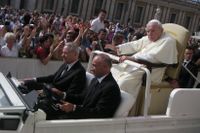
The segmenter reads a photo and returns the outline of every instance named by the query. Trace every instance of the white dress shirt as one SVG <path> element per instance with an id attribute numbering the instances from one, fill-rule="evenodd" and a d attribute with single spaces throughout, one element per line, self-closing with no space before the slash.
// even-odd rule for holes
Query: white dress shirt
<path id="1" fill-rule="evenodd" d="M 20 45 L 17 43 L 13 45 L 12 49 L 9 49 L 7 46 L 7 44 L 1 47 L 1 52 L 0 50 L 1 56 L 8 57 L 18 57 L 19 50 L 21 47 L 21 45 Z"/>
<path id="2" fill-rule="evenodd" d="M 104 22 L 102 21 L 100 21 L 99 17 L 95 19 L 91 22 L 91 28 L 90 29 L 95 32 L 98 33 L 100 29 L 104 29 L 105 27 Z"/>

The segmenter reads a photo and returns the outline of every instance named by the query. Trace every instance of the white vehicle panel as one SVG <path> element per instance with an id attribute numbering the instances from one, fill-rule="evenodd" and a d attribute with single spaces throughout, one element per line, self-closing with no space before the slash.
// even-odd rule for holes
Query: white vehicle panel
<path id="1" fill-rule="evenodd" d="M 114 119 L 94 119 L 76 120 L 59 120 L 41 121 L 37 123 L 36 124 L 35 128 L 35 133 L 125 133 L 125 118 L 116 119 L 118 118 Z"/>
<path id="2" fill-rule="evenodd" d="M 196 118 L 193 117 L 187 118 L 182 117 L 176 118 L 164 116 L 150 116 L 148 117 L 135 117 L 127 118 L 127 127 L 126 129 L 127 133 L 199 133 L 200 129 L 200 117 Z"/>

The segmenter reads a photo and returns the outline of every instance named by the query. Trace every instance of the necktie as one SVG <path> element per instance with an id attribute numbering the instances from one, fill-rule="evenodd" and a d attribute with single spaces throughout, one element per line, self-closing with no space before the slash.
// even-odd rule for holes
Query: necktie
<path id="1" fill-rule="evenodd" d="M 66 65 L 64 70 L 62 72 L 60 76 L 61 78 L 63 76 L 66 71 L 67 73 L 68 67 L 68 65 Z"/>
<path id="2" fill-rule="evenodd" d="M 99 80 L 98 82 L 97 78 L 94 78 L 92 81 L 91 85 L 89 87 L 90 91 L 89 89 L 89 95 L 95 94 L 94 93 L 96 90 L 99 84 Z"/>
<path id="3" fill-rule="evenodd" d="M 187 64 L 187 62 L 183 62 L 183 65 L 186 66 Z"/>
<path id="4" fill-rule="evenodd" d="M 84 105 L 86 105 L 88 102 L 89 104 L 89 102 L 95 94 L 95 92 L 98 88 L 99 83 L 100 84 L 98 80 L 96 79 L 98 78 L 94 78 L 91 82 L 91 83 L 88 89 L 89 89 L 88 93 L 85 98 L 83 104 Z"/>
<path id="5" fill-rule="evenodd" d="M 97 78 L 95 78 L 95 81 L 94 85 L 96 88 L 99 84 L 99 82 Z"/>

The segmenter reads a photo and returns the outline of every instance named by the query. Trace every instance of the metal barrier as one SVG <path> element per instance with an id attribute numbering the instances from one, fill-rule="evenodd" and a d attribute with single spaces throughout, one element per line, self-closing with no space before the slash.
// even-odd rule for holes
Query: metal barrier
<path id="1" fill-rule="evenodd" d="M 47 63 L 49 64 L 44 65 L 40 62 L 41 61 L 37 59 L 21 58 L 0 58 L 0 71 L 5 75 L 9 72 L 15 77 L 18 79 L 32 77 L 44 76 L 55 73 L 64 61 L 60 61 L 52 60 Z M 86 68 L 87 64 L 82 63 L 85 68 Z"/>

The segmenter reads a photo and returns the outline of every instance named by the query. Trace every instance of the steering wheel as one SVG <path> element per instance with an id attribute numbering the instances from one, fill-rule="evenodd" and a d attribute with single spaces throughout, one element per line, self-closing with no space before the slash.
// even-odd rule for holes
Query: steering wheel
<path id="1" fill-rule="evenodd" d="M 52 102 L 55 103 L 59 103 L 62 98 L 51 91 L 52 86 L 51 86 L 48 84 L 44 83 L 43 86 L 44 86 L 43 91 L 44 95 Z"/>
<path id="2" fill-rule="evenodd" d="M 56 111 L 60 109 L 58 105 L 56 104 L 59 103 L 60 103 L 60 101 L 62 98 L 51 91 L 52 86 L 49 85 L 44 83 L 43 86 L 43 95 L 41 96 L 39 96 L 38 101 L 38 103 L 42 103 L 43 101 L 50 106 L 55 110 L 56 110 Z"/>

